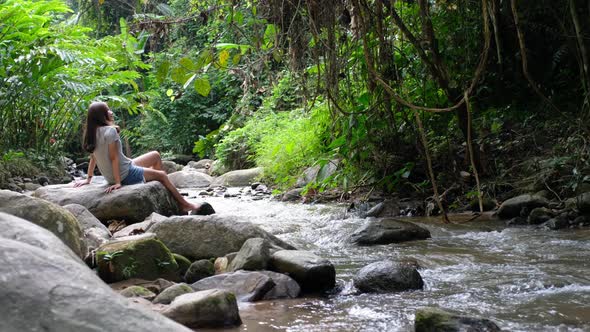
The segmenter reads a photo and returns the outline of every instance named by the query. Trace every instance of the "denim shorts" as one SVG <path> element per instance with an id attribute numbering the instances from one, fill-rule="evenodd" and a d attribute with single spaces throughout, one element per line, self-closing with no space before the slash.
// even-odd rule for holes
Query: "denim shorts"
<path id="1" fill-rule="evenodd" d="M 131 164 L 129 170 L 127 177 L 123 180 L 121 182 L 122 185 L 131 185 L 145 182 L 144 175 L 144 169 L 141 167 L 136 166 L 133 164 Z"/>

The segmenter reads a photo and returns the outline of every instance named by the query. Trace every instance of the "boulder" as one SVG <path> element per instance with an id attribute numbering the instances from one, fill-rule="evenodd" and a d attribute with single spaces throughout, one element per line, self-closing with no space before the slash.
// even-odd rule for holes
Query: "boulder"
<path id="1" fill-rule="evenodd" d="M 301 199 L 302 197 L 301 192 L 302 194 L 303 188 L 294 188 L 284 193 L 281 198 L 281 201 L 296 201 Z"/>
<path id="2" fill-rule="evenodd" d="M 269 241 L 262 238 L 251 238 L 246 240 L 239 251 L 236 256 L 228 266 L 228 271 L 247 270 L 266 270 L 270 259 L 270 245 Z"/>
<path id="3" fill-rule="evenodd" d="M 241 323 L 236 299 L 234 294 L 223 290 L 213 289 L 181 295 L 174 299 L 168 308 L 162 312 L 164 316 L 168 317 L 180 323 L 192 328 L 209 328 L 239 326 Z"/>
<path id="4" fill-rule="evenodd" d="M 28 221 L 12 215 L 0 212 L 0 239 L 7 239 L 20 241 L 47 251 L 51 253 L 71 260 L 85 266 L 84 262 L 80 258 L 77 254 L 73 252 L 70 248 L 64 245 L 63 241 L 58 238 L 52 233 L 46 229 Z"/>
<path id="5" fill-rule="evenodd" d="M 155 233 L 160 240 L 174 252 L 182 255 L 190 259 L 206 259 L 224 256 L 229 253 L 238 251 L 248 238 L 265 238 L 274 246 L 286 249 L 292 249 L 293 247 L 269 233 L 247 222 L 242 222 L 233 217 L 214 215 L 208 216 L 176 216 L 152 225 L 147 231 Z"/>
<path id="6" fill-rule="evenodd" d="M 155 293 L 141 286 L 135 285 L 126 288 L 121 291 L 120 294 L 125 297 L 129 298 L 134 297 L 140 297 L 151 301 L 153 299 L 157 296 L 156 295 Z"/>
<path id="7" fill-rule="evenodd" d="M 351 241 L 359 245 L 371 245 L 396 243 L 415 240 L 420 240 L 430 238 L 430 232 L 426 229 L 409 222 L 403 221 L 396 219 L 382 219 L 378 220 L 371 220 L 354 232 L 351 236 Z"/>
<path id="8" fill-rule="evenodd" d="M 199 291 L 211 289 L 221 289 L 234 293 L 239 302 L 252 302 L 260 300 L 276 285 L 270 277 L 261 273 L 252 271 L 237 271 L 237 272 L 221 274 L 202 279 L 190 285 L 194 290 Z"/>
<path id="9" fill-rule="evenodd" d="M 553 211 L 547 208 L 543 207 L 538 207 L 540 208 L 534 208 L 530 213 L 527 219 L 528 224 L 534 225 L 541 224 L 547 221 L 552 218 L 555 214 Z"/>
<path id="10" fill-rule="evenodd" d="M 178 204 L 167 189 L 157 180 L 143 184 L 125 186 L 108 194 L 104 192 L 106 185 L 93 184 L 73 189 L 72 184 L 47 186 L 40 188 L 34 192 L 33 196 L 44 199 L 62 206 L 69 204 L 79 204 L 84 206 L 97 218 L 104 223 L 110 220 L 125 220 L 129 224 L 143 221 L 153 212 L 167 216 L 178 214 L 181 212 Z"/>
<path id="11" fill-rule="evenodd" d="M 262 300 L 269 300 L 291 298 L 295 298 L 299 296 L 301 289 L 298 283 L 292 278 L 284 274 L 271 271 L 257 271 L 271 278 L 275 285 L 272 289 L 265 294 Z"/>
<path id="12" fill-rule="evenodd" d="M 281 250 L 274 253 L 271 257 L 270 266 L 272 271 L 283 273 L 288 275 L 297 281 L 303 291 L 305 292 L 326 291 L 332 289 L 335 285 L 335 268 L 331 262 L 316 255 L 308 251 L 292 250 Z"/>
<path id="13" fill-rule="evenodd" d="M 202 160 L 195 161 L 191 161 L 185 165 L 188 165 L 186 166 L 194 169 L 210 169 L 214 161 L 210 159 L 200 159 Z"/>
<path id="14" fill-rule="evenodd" d="M 145 233 L 146 230 L 153 224 L 166 219 L 166 217 L 154 212 L 147 217 L 144 221 L 127 226 L 113 234 L 113 237 L 117 238 Z"/>
<path id="15" fill-rule="evenodd" d="M 155 312 L 136 306 L 132 303 L 112 290 L 100 280 L 92 270 L 75 260 L 55 253 L 69 250 L 55 237 L 52 241 L 63 248 L 48 250 L 36 247 L 23 242 L 7 239 L 0 240 L 0 274 L 2 278 L 2 287 L 0 287 L 0 320 L 3 331 L 163 331 L 191 331 Z M 53 237 L 51 233 L 47 231 L 44 237 Z M 46 240 L 40 237 L 39 242 Z"/>
<path id="16" fill-rule="evenodd" d="M 78 204 L 70 204 L 63 207 L 72 213 L 78 221 L 82 229 L 84 235 L 83 239 L 89 252 L 90 251 L 109 241 L 112 237 L 111 233 L 106 226 L 105 226 L 83 206 Z"/>
<path id="17" fill-rule="evenodd" d="M 181 170 L 182 168 L 182 166 L 175 163 L 174 161 L 165 160 L 163 161 L 162 162 L 162 170 L 163 170 L 168 174 L 170 174 Z"/>
<path id="18" fill-rule="evenodd" d="M 255 182 L 261 176 L 263 172 L 263 168 L 259 167 L 250 169 L 238 170 L 228 172 L 214 179 L 210 186 L 214 187 L 218 186 L 235 187 L 239 187 L 248 186 Z"/>
<path id="19" fill-rule="evenodd" d="M 541 227 L 547 229 L 552 230 L 556 230 L 563 229 L 569 227 L 570 224 L 568 219 L 564 216 L 556 216 L 555 218 L 551 218 L 541 225 Z"/>
<path id="20" fill-rule="evenodd" d="M 188 269 L 184 275 L 184 278 L 187 283 L 193 283 L 205 278 L 209 277 L 214 275 L 215 271 L 213 263 L 211 261 L 204 259 L 193 262 Z"/>
<path id="21" fill-rule="evenodd" d="M 415 321 L 415 332 L 433 332 L 431 331 L 458 332 L 466 331 L 475 332 L 498 332 L 502 330 L 493 322 L 487 319 L 457 315 L 434 308 L 424 308 L 416 310 Z"/>
<path id="22" fill-rule="evenodd" d="M 404 291 L 409 290 L 422 289 L 424 284 L 420 274 L 415 267 L 407 264 L 399 264 L 389 261 L 380 261 L 368 265 L 359 270 L 353 279 L 354 286 L 360 291 L 366 293 L 383 293 Z"/>
<path id="23" fill-rule="evenodd" d="M 213 178 L 207 174 L 201 172 L 195 171 L 190 171 L 182 170 L 169 175 L 170 181 L 178 188 L 202 188 L 207 187 L 213 182 Z"/>
<path id="24" fill-rule="evenodd" d="M 400 215 L 400 208 L 398 200 L 389 199 L 379 203 L 373 207 L 366 213 L 366 217 L 396 217 Z"/>
<path id="25" fill-rule="evenodd" d="M 575 200 L 577 209 L 583 214 L 590 214 L 590 192 L 587 192 L 580 195 L 576 196 Z"/>
<path id="26" fill-rule="evenodd" d="M 167 288 L 157 295 L 153 301 L 153 303 L 158 304 L 169 304 L 177 297 L 181 295 L 191 293 L 195 291 L 189 286 L 185 283 L 179 283 Z"/>
<path id="27" fill-rule="evenodd" d="M 6 190 L 0 190 L 0 212 L 4 212 L 29 221 L 48 230 L 54 234 L 60 239 L 77 255 L 83 258 L 86 254 L 85 245 L 83 241 L 83 233 L 79 223 L 75 216 L 64 208 L 44 200 L 24 195 Z"/>
<path id="28" fill-rule="evenodd" d="M 170 280 L 178 280 L 177 272 L 178 266 L 171 253 L 162 242 L 154 238 L 146 236 L 140 236 L 134 237 L 132 236 L 108 243 L 98 248 L 96 254 L 99 276 L 107 282 L 114 282 L 132 278 L 139 278 L 151 280 L 161 277 Z"/>
<path id="29" fill-rule="evenodd" d="M 526 194 L 518 196 L 509 199 L 503 202 L 500 206 L 497 212 L 498 217 L 502 219 L 509 219 L 520 215 L 523 208 L 529 211 L 535 208 L 540 207 L 548 207 L 549 202 L 546 198 L 535 195 Z"/>

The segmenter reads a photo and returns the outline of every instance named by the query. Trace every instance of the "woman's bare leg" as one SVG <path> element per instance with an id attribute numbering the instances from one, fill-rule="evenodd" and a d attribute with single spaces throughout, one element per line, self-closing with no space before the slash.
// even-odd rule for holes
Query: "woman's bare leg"
<path id="1" fill-rule="evenodd" d="M 137 157 L 133 159 L 133 162 L 136 166 L 146 168 L 151 168 L 155 170 L 162 170 L 162 160 L 159 152 L 157 151 L 152 151 Z"/>
<path id="2" fill-rule="evenodd" d="M 147 182 L 154 181 L 158 181 L 162 183 L 171 193 L 175 199 L 180 205 L 182 211 L 187 212 L 193 210 L 197 210 L 202 206 L 199 204 L 194 204 L 189 202 L 181 195 L 177 189 L 171 182 L 168 176 L 164 171 L 151 169 L 152 168 L 144 168 L 144 178 Z"/>

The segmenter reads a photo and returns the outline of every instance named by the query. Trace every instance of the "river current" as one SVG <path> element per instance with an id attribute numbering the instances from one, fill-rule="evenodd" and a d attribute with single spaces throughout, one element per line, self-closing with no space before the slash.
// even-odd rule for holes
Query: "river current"
<path id="1" fill-rule="evenodd" d="M 443 224 L 435 218 L 405 218 L 430 230 L 432 239 L 395 244 L 364 247 L 353 245 L 349 240 L 351 233 L 367 221 L 347 212 L 347 206 L 337 204 L 323 205 L 290 204 L 267 199 L 253 200 L 248 196 L 228 198 L 214 197 L 204 199 L 213 205 L 218 214 L 236 216 L 239 220 L 253 223 L 302 250 L 308 250 L 330 260 L 336 266 L 337 290 L 325 297 L 314 297 L 240 304 L 240 312 L 244 325 L 230 331 L 412 331 L 416 308 L 435 307 L 458 313 L 491 319 L 505 331 L 590 331 L 590 229 L 555 231 L 536 230 L 529 227 L 507 228 L 502 223 L 489 218 L 479 218 L 473 221 L 464 222 L 472 216 L 458 215 L 450 217 L 457 224 Z M 399 260 L 416 259 L 421 267 L 419 271 L 425 283 L 424 290 L 387 294 L 358 294 L 352 285 L 352 278 L 359 269 L 373 262 L 386 259 Z"/>

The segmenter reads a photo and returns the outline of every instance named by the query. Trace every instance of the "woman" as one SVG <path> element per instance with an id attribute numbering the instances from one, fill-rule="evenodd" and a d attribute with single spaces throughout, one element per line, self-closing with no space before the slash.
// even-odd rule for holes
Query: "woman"
<path id="1" fill-rule="evenodd" d="M 132 159 L 127 158 L 122 152 L 122 144 L 118 133 L 119 129 L 114 123 L 113 113 L 105 102 L 94 102 L 89 106 L 84 137 L 83 148 L 91 154 L 86 181 L 74 183 L 75 188 L 91 183 L 95 166 L 97 166 L 109 184 L 105 190 L 106 194 L 118 189 L 123 186 L 152 181 L 159 181 L 169 190 L 180 205 L 182 211 L 186 213 L 201 214 L 210 214 L 215 212 L 208 203 L 194 204 L 185 200 L 171 182 L 167 175 L 162 169 L 162 161 L 160 155 L 156 150 Z"/>

